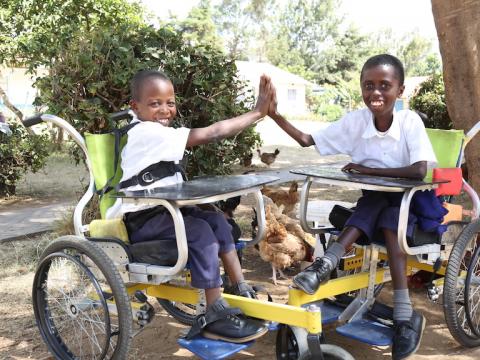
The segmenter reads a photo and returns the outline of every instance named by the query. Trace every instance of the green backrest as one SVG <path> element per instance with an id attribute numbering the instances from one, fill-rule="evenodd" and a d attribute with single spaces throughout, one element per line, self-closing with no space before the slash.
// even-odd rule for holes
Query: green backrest
<path id="1" fill-rule="evenodd" d="M 96 189 L 102 189 L 110 178 L 114 175 L 115 143 L 115 137 L 113 133 L 95 134 L 86 133 L 85 136 L 86 145 L 91 163 L 91 168 L 93 173 Z M 116 200 L 117 199 L 111 196 L 115 194 L 114 190 L 102 196 L 100 200 L 100 211 L 102 219 L 104 219 L 107 209 L 113 205 Z M 110 186 L 116 186 L 122 177 L 122 171 L 120 165 L 120 153 L 127 141 L 127 137 L 125 134 L 120 141 L 120 145 L 117 170 L 114 178 L 110 184 Z"/>
<path id="2" fill-rule="evenodd" d="M 465 136 L 463 130 L 451 130 L 433 129 L 427 128 L 426 130 L 430 140 L 438 162 L 437 167 L 440 168 L 452 168 L 461 166 L 459 156 L 462 148 L 463 142 Z M 425 179 L 431 179 L 431 171 L 429 171 Z"/>

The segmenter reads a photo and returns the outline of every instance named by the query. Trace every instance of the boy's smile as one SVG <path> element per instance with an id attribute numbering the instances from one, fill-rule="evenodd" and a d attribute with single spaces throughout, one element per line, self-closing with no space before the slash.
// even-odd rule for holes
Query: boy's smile
<path id="1" fill-rule="evenodd" d="M 176 109 L 174 89 L 171 82 L 161 79 L 153 78 L 146 81 L 141 89 L 139 99 L 137 100 L 132 99 L 130 105 L 140 120 L 145 121 L 152 121 L 168 127 L 172 122 L 176 115 Z"/>
<path id="2" fill-rule="evenodd" d="M 361 87 L 363 100 L 367 106 L 372 112 L 377 120 L 391 120 L 396 99 L 402 95 L 404 88 L 400 83 L 394 67 L 389 65 L 379 65 L 364 70 L 361 77 Z"/>

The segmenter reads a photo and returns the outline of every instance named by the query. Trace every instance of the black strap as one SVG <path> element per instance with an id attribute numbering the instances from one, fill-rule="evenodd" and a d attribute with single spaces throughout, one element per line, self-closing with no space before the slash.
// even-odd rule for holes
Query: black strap
<path id="1" fill-rule="evenodd" d="M 112 132 L 114 135 L 114 171 L 112 177 L 109 179 L 107 181 L 103 188 L 97 191 L 97 193 L 101 198 L 105 194 L 112 190 L 113 188 L 111 184 L 117 172 L 120 153 L 120 142 L 123 135 L 127 134 L 129 130 L 141 122 L 135 122 L 127 125 L 119 129 L 113 129 Z"/>
<path id="2" fill-rule="evenodd" d="M 197 335 L 209 324 L 221 319 L 223 319 L 230 315 L 238 315 L 243 314 L 239 308 L 232 308 L 228 307 L 230 308 L 225 308 L 221 310 L 212 311 L 208 311 L 204 314 L 197 316 L 194 320 L 192 326 L 190 330 L 186 335 L 186 339 L 190 339 Z"/>
<path id="3" fill-rule="evenodd" d="M 122 181 L 114 187 L 111 184 L 117 172 L 120 153 L 120 143 L 122 136 L 128 133 L 132 128 L 140 123 L 139 121 L 131 123 L 119 129 L 113 129 L 112 132 L 114 135 L 114 170 L 113 175 L 106 183 L 102 189 L 96 191 L 100 197 L 112 190 L 118 191 L 125 188 L 139 184 L 143 186 L 146 186 L 165 177 L 171 176 L 178 172 L 180 172 L 184 180 L 186 180 L 186 176 L 182 167 L 178 164 L 176 164 L 172 161 L 161 161 L 151 165 L 129 179 Z"/>
<path id="4" fill-rule="evenodd" d="M 139 174 L 135 175 L 130 178 L 119 183 L 115 188 L 117 190 L 140 184 L 143 186 L 147 186 L 163 178 L 174 175 L 175 173 L 180 172 L 185 180 L 184 171 L 180 165 L 176 164 L 172 161 L 160 161 L 160 162 L 153 164 L 142 170 Z"/>

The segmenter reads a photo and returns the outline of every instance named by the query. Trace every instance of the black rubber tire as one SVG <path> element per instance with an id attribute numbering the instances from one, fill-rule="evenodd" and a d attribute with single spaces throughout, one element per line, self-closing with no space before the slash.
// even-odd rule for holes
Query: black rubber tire
<path id="1" fill-rule="evenodd" d="M 477 236 L 480 231 L 480 218 L 465 227 L 455 242 L 448 261 L 445 277 L 443 295 L 443 306 L 446 323 L 452 336 L 462 345 L 466 347 L 475 347 L 480 346 L 480 339 L 470 327 L 466 318 L 465 313 L 464 294 L 463 289 L 458 289 L 458 279 L 461 271 L 468 271 L 469 267 L 472 266 L 469 262 L 478 246 L 480 246 L 480 241 Z M 469 246 L 475 241 L 475 246 Z"/>
<path id="2" fill-rule="evenodd" d="M 277 333 L 276 346 L 276 358 L 279 360 L 315 360 L 310 353 L 307 339 L 308 333 L 306 329 L 298 327 L 293 327 L 286 325 L 281 325 L 281 326 Z M 324 360 L 354 360 L 354 357 L 349 352 L 338 346 L 330 344 L 320 344 Z M 286 344 L 288 350 L 286 354 L 283 350 Z"/>
<path id="3" fill-rule="evenodd" d="M 303 358 L 310 354 L 308 347 L 307 338 L 307 330 L 303 328 L 285 325 L 282 324 L 277 332 L 276 343 L 276 358 L 279 360 L 295 360 Z"/>
<path id="4" fill-rule="evenodd" d="M 464 300 L 465 306 L 465 312 L 467 320 L 469 325 L 476 337 L 480 338 L 480 315 L 479 308 L 480 298 L 478 280 L 480 273 L 480 246 L 477 246 L 476 250 L 471 258 L 465 282 Z M 472 282 L 476 282 L 476 287 L 471 286 Z"/>
<path id="5" fill-rule="evenodd" d="M 51 311 L 47 308 L 41 308 L 46 302 L 42 299 L 43 287 L 46 283 L 48 272 L 50 268 L 49 259 L 59 255 L 65 254 L 76 259 L 89 269 L 96 279 L 99 279 L 100 273 L 103 278 L 98 282 L 108 286 L 108 293 L 112 295 L 117 309 L 116 328 L 108 330 L 111 334 L 109 350 L 104 358 L 116 360 L 122 360 L 127 358 L 132 336 L 133 321 L 129 297 L 120 274 L 110 258 L 94 243 L 77 236 L 63 236 L 51 243 L 44 251 L 41 256 L 34 279 L 32 292 L 33 306 L 36 319 L 40 332 L 51 353 L 58 359 L 65 360 L 82 358 L 70 352 L 63 343 L 55 327 L 45 326 L 52 323 L 45 319 L 45 314 Z M 115 335 L 116 342 L 112 340 Z"/>
<path id="6" fill-rule="evenodd" d="M 165 299 L 157 298 L 158 303 L 165 309 L 165 311 L 178 321 L 183 324 L 191 326 L 193 323 L 195 316 L 195 306 L 193 305 L 173 302 Z M 181 307 L 188 309 L 191 309 L 191 313 L 184 310 Z"/>

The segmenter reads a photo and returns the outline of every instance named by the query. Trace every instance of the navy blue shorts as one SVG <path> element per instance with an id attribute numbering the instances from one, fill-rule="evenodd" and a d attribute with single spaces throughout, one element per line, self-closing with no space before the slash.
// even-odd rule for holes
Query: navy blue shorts
<path id="1" fill-rule="evenodd" d="M 388 229 L 397 233 L 400 208 L 403 193 L 362 190 L 363 196 L 357 202 L 356 208 L 354 212 L 347 221 L 345 226 L 351 226 L 357 228 L 362 231 L 364 236 L 357 242 L 363 245 L 373 243 L 371 242 L 383 244 L 385 242 L 382 229 Z M 414 227 L 417 222 L 417 217 L 410 212 L 409 215 L 407 229 L 407 237 L 411 238 L 414 231 Z"/>
<path id="2" fill-rule="evenodd" d="M 218 255 L 222 253 L 226 253 L 235 249 L 235 245 L 232 237 L 232 227 L 227 221 L 223 213 L 212 211 L 206 211 L 194 206 L 182 208 L 182 213 L 184 221 L 189 252 L 188 259 L 190 266 L 192 280 L 191 285 L 200 289 L 216 288 L 221 286 L 222 282 L 220 274 L 219 261 Z M 175 239 L 175 232 L 174 223 L 171 215 L 167 212 L 163 212 L 156 215 L 150 219 L 138 229 L 129 234 L 131 243 L 161 239 Z"/>

